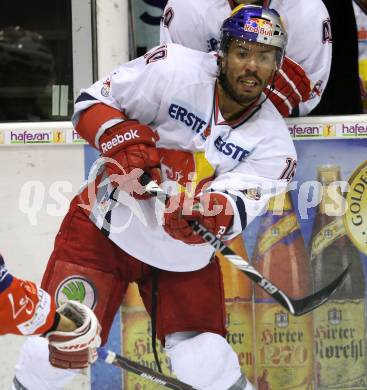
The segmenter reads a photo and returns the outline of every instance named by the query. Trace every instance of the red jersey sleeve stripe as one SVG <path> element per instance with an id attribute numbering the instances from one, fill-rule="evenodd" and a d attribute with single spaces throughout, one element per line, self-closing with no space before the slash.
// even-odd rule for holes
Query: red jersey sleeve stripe
<path id="1" fill-rule="evenodd" d="M 113 119 L 128 120 L 127 116 L 122 112 L 112 107 L 106 105 L 102 103 L 97 103 L 92 106 L 81 113 L 79 119 L 78 123 L 76 127 L 76 131 L 92 146 L 96 147 L 95 143 L 96 135 L 103 124 Z"/>

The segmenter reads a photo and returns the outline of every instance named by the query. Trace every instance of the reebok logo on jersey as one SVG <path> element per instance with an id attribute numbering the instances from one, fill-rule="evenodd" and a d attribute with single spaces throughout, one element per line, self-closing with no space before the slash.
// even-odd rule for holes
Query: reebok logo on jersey
<path id="1" fill-rule="evenodd" d="M 183 123 L 197 133 L 199 133 L 202 128 L 206 125 L 206 122 L 199 117 L 194 113 L 190 112 L 185 108 L 176 104 L 171 104 L 168 110 L 169 116 L 173 119 L 181 121 Z"/>
<path id="2" fill-rule="evenodd" d="M 138 130 L 136 128 L 135 130 L 131 129 L 129 131 L 123 134 L 119 134 L 114 137 L 109 141 L 101 144 L 101 148 L 104 153 L 110 150 L 114 147 L 125 142 L 136 138 L 141 138 L 138 134 Z"/>
<path id="3" fill-rule="evenodd" d="M 219 151 L 224 154 L 224 155 L 229 156 L 233 159 L 238 161 L 241 162 L 250 154 L 250 152 L 235 144 L 230 142 L 225 142 L 219 135 L 215 140 L 214 144 L 218 151 Z"/>

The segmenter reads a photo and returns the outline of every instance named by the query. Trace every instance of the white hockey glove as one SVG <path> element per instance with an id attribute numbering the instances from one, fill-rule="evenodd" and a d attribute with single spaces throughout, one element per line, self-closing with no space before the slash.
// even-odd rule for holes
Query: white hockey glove
<path id="1" fill-rule="evenodd" d="M 67 369 L 78 369 L 88 367 L 89 363 L 94 363 L 97 359 L 97 353 L 96 349 L 101 345 L 100 333 L 101 329 L 99 322 L 93 311 L 85 305 L 75 301 L 69 301 L 58 308 L 57 312 L 72 320 L 77 324 L 78 328 L 71 332 L 51 331 L 46 336 L 49 341 L 49 360 L 52 366 Z"/>

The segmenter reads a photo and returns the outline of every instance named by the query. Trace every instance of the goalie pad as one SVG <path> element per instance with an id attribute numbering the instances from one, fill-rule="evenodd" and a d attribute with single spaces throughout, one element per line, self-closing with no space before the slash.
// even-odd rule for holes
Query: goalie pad
<path id="1" fill-rule="evenodd" d="M 217 334 L 206 332 L 176 343 L 177 337 L 181 332 L 177 334 L 166 336 L 166 346 L 165 350 L 171 361 L 172 368 L 178 379 L 200 390 L 222 390 L 231 388 L 238 381 L 241 376 L 241 371 L 237 355 L 223 337 Z"/>

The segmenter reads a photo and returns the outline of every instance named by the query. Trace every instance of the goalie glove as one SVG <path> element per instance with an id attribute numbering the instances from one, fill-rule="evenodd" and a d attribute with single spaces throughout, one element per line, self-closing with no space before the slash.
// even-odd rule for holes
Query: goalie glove
<path id="1" fill-rule="evenodd" d="M 278 110 L 283 117 L 287 117 L 291 115 L 294 108 L 298 106 L 300 102 L 304 102 L 309 100 L 311 91 L 311 82 L 304 70 L 299 64 L 288 57 L 284 57 L 283 63 L 281 68 L 277 73 L 274 79 L 272 86 L 267 86 L 266 94 Z"/>
<path id="2" fill-rule="evenodd" d="M 138 199 L 146 199 L 153 196 L 144 192 L 144 188 L 140 185 L 139 178 L 145 171 L 157 184 L 161 184 L 160 163 L 160 159 L 156 145 L 157 136 L 151 128 L 134 120 L 128 120 L 112 127 L 105 132 L 100 138 L 99 144 L 103 157 L 107 157 L 105 166 L 110 179 L 113 184 Z"/>
<path id="3" fill-rule="evenodd" d="M 170 236 L 187 244 L 201 244 L 206 242 L 204 239 L 194 232 L 188 221 L 196 220 L 205 227 L 218 238 L 221 238 L 232 225 L 234 212 L 230 203 L 225 196 L 219 193 L 210 192 L 194 198 L 189 198 L 184 193 L 171 197 L 168 202 L 164 215 L 164 229 Z"/>
<path id="4" fill-rule="evenodd" d="M 77 324 L 77 328 L 72 332 L 68 332 L 52 331 L 46 334 L 49 342 L 49 360 L 52 366 L 65 369 L 79 369 L 88 367 L 89 363 L 94 363 L 98 358 L 96 349 L 101 345 L 100 333 L 101 329 L 99 322 L 93 311 L 85 305 L 75 301 L 68 301 L 59 308 L 57 312 L 70 319 Z"/>

